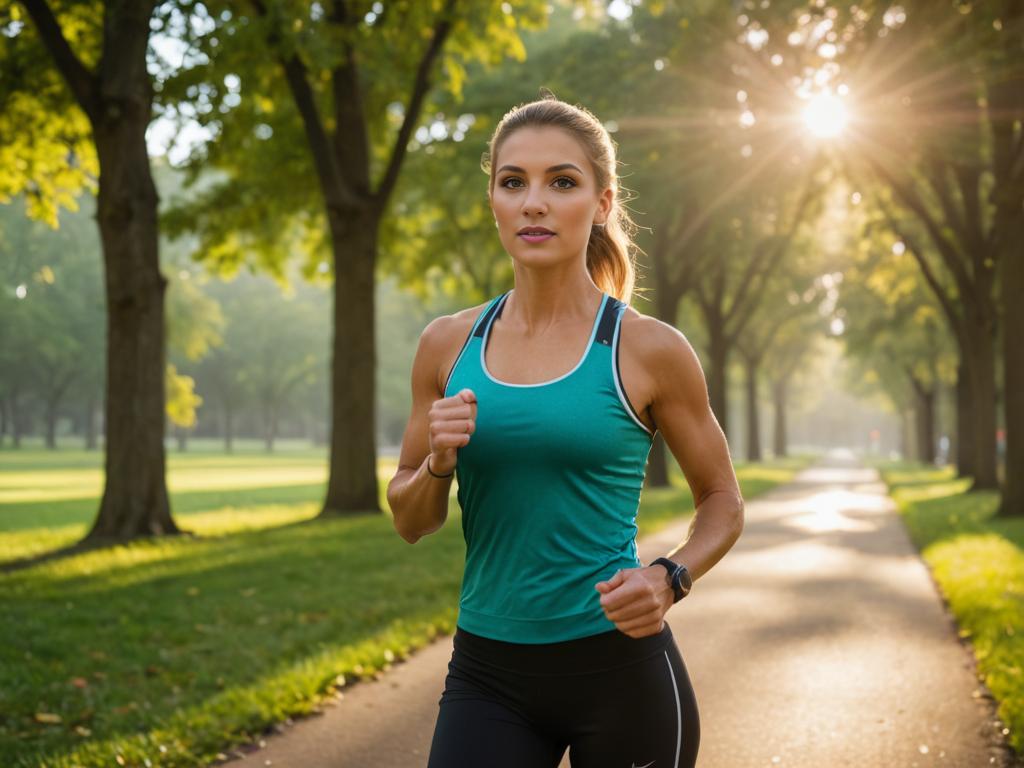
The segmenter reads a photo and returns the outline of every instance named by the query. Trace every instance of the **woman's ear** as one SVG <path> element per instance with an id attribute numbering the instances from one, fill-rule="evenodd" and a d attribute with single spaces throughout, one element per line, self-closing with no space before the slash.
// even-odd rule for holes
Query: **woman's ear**
<path id="1" fill-rule="evenodd" d="M 598 199 L 598 208 L 595 214 L 594 224 L 600 226 L 606 225 L 611 210 L 614 199 L 614 192 L 610 187 L 603 190 Z"/>

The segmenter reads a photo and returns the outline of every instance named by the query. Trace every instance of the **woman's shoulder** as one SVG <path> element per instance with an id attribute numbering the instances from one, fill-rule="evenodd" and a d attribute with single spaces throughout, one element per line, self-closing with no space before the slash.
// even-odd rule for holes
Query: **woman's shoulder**
<path id="1" fill-rule="evenodd" d="M 676 327 L 655 317 L 646 315 L 627 305 L 623 312 L 620 334 L 620 352 L 630 355 L 653 380 L 667 381 L 682 375 L 689 377 L 698 373 L 703 376 L 697 356 L 686 336 Z"/>
<path id="2" fill-rule="evenodd" d="M 489 300 L 483 303 L 450 314 L 438 316 L 425 327 L 422 336 L 424 342 L 436 347 L 444 347 L 458 340 L 460 347 L 481 314 L 492 301 Z"/>
<path id="3" fill-rule="evenodd" d="M 483 303 L 449 314 L 436 317 L 423 330 L 420 340 L 421 349 L 431 362 L 438 391 L 442 391 L 449 372 L 459 354 L 477 319 L 490 304 L 491 299 Z"/>

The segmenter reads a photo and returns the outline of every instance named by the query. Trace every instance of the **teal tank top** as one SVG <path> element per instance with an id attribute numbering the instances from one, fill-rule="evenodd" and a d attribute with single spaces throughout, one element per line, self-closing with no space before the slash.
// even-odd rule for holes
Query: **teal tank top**
<path id="1" fill-rule="evenodd" d="M 604 293 L 583 357 L 572 370 L 557 378 L 536 384 L 509 384 L 495 379 L 486 368 L 484 354 L 493 322 L 500 316 L 510 291 L 490 301 L 478 317 L 449 374 L 443 394 L 448 398 L 466 387 L 476 393 L 477 425 L 468 445 L 457 450 L 456 474 L 466 554 L 457 625 L 472 633 L 508 642 L 545 643 L 578 638 L 616 629 L 603 613 L 595 583 L 610 578 L 620 568 L 641 567 L 636 546 L 636 519 L 647 459 L 654 437 L 627 400 L 619 377 L 617 349 L 624 303 Z"/>

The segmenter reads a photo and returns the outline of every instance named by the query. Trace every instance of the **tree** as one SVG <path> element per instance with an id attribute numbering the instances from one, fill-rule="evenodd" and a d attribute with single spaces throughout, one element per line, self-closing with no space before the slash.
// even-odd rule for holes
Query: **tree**
<path id="1" fill-rule="evenodd" d="M 196 151 L 192 170 L 212 166 L 225 172 L 228 180 L 199 195 L 168 220 L 180 229 L 198 228 L 207 258 L 224 263 L 237 262 L 249 251 L 280 273 L 282 237 L 304 232 L 312 270 L 323 260 L 334 277 L 330 469 L 322 515 L 380 511 L 376 469 L 374 291 L 380 230 L 412 139 L 436 80 L 458 92 L 467 59 L 501 60 L 506 54 L 523 55 L 516 28 L 539 24 L 544 18 L 540 1 L 460 3 L 450 0 L 390 2 L 379 6 L 338 0 L 324 5 L 256 0 L 251 4 L 212 2 L 207 13 L 192 9 L 208 30 L 191 41 L 210 61 L 183 74 L 173 87 L 187 99 L 190 87 L 206 94 L 208 103 L 234 93 L 225 111 L 204 110 L 197 118 L 219 134 L 219 143 Z"/>
<path id="2" fill-rule="evenodd" d="M 5 49 L 0 87 L 0 134 L 5 152 L 22 158 L 22 163 L 5 163 L 0 195 L 28 189 L 45 200 L 36 204 L 36 214 L 51 215 L 98 170 L 98 222 L 104 259 L 107 315 L 107 367 L 105 485 L 99 513 L 85 541 L 104 541 L 178 532 L 170 513 L 165 479 L 163 278 L 159 268 L 157 238 L 157 196 L 150 169 L 145 136 L 152 114 L 153 88 L 147 68 L 147 53 L 154 0 L 52 5 L 45 0 L 24 0 L 22 4 L 35 29 L 28 28 L 17 5 L 0 12 L 0 25 L 13 32 Z"/>

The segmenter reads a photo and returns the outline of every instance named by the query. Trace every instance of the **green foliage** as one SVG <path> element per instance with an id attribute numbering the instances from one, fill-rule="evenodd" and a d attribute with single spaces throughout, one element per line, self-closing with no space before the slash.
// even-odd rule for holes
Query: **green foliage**
<path id="1" fill-rule="evenodd" d="M 296 259 L 310 275 L 324 262 L 332 270 L 330 232 L 308 135 L 283 74 L 282 62 L 294 54 L 315 100 L 316 118 L 333 141 L 364 143 L 369 156 L 369 177 L 358 193 L 372 193 L 378 187 L 408 105 L 417 65 L 446 6 L 445 2 L 388 2 L 379 16 L 367 8 L 349 20 L 325 11 L 321 6 L 297 2 L 268 2 L 265 17 L 254 13 L 251 6 L 222 2 L 189 8 L 190 25 L 176 20 L 178 29 L 201 29 L 189 38 L 196 52 L 195 64 L 167 77 L 161 93 L 164 115 L 199 121 L 217 140 L 195 148 L 187 165 L 190 183 L 214 168 L 223 179 L 178 199 L 162 220 L 174 235 L 191 230 L 199 234 L 199 256 L 229 275 L 245 262 L 280 276 L 289 260 Z M 479 60 L 495 64 L 508 56 L 523 57 L 520 30 L 543 23 L 545 16 L 540 0 L 507 4 L 493 1 L 455 5 L 451 32 L 436 75 L 437 91 L 460 92 L 468 61 Z M 350 47 L 357 70 L 361 103 L 335 104 L 332 85 Z M 199 96 L 206 105 L 195 115 L 183 104 Z M 430 116 L 434 109 L 429 98 L 423 114 Z M 346 173 L 359 175 L 358 168 L 347 168 Z M 395 50 L 411 53 L 396 58 Z"/>
<path id="2" fill-rule="evenodd" d="M 165 407 L 167 415 L 172 424 L 179 427 L 189 428 L 194 426 L 196 422 L 196 411 L 202 403 L 202 398 L 194 393 L 194 379 L 190 376 L 179 374 L 175 366 L 167 365 L 165 383 L 166 400 Z"/>
<path id="3" fill-rule="evenodd" d="M 56 228 L 59 208 L 77 211 L 77 201 L 82 191 L 97 191 L 98 163 L 87 118 L 74 101 L 38 37 L 22 6 L 16 3 L 4 3 L 0 8 L 0 28 L 3 32 L 4 44 L 0 49 L 0 203 L 7 204 L 16 196 L 24 194 L 29 215 Z M 100 12 L 98 3 L 77 3 L 63 0 L 52 4 L 71 46 L 85 62 L 93 64 L 98 57 Z"/>

